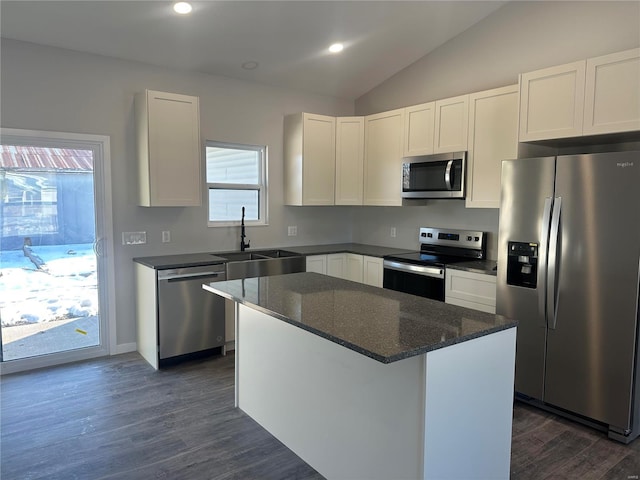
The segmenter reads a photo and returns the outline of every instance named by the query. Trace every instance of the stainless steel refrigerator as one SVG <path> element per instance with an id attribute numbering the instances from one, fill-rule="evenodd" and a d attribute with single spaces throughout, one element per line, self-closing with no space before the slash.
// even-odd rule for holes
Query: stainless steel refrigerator
<path id="1" fill-rule="evenodd" d="M 616 152 L 503 161 L 498 251 L 497 292 L 497 313 L 518 320 L 516 360 L 516 392 L 520 398 L 607 430 L 611 438 L 628 443 L 640 434 L 640 359 L 638 343 L 640 267 L 640 152 Z"/>

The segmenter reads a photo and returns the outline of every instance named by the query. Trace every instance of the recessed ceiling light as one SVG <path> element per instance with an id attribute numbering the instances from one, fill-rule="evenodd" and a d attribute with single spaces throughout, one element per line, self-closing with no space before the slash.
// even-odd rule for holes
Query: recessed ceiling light
<path id="1" fill-rule="evenodd" d="M 176 13 L 183 14 L 187 14 L 191 12 L 192 11 L 192 7 L 190 3 L 186 2 L 178 2 L 173 5 L 173 8 Z"/>
<path id="2" fill-rule="evenodd" d="M 343 44 L 339 43 L 334 43 L 336 44 L 332 44 L 329 48 L 329 51 L 332 53 L 337 53 L 341 52 L 344 48 Z"/>
<path id="3" fill-rule="evenodd" d="M 241 66 L 243 69 L 248 70 L 253 70 L 257 68 L 259 64 L 257 63 L 259 62 L 251 61 L 247 61 L 249 62 L 244 62 Z"/>

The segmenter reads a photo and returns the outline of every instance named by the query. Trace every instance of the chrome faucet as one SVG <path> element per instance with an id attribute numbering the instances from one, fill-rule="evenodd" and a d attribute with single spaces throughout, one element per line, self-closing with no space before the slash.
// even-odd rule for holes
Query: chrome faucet
<path id="1" fill-rule="evenodd" d="M 245 240 L 246 236 L 245 231 L 245 226 L 244 222 L 245 214 L 245 208 L 243 205 L 242 209 L 241 228 L 241 234 L 240 249 L 241 251 L 245 251 L 245 249 L 250 248 L 250 244 L 248 240 L 245 244 Z"/>

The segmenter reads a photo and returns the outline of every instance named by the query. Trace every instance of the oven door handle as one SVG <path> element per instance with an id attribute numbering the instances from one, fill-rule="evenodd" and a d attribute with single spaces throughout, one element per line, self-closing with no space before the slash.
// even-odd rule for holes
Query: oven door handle
<path id="1" fill-rule="evenodd" d="M 390 260 L 384 260 L 383 265 L 384 269 L 396 270 L 398 271 L 416 274 L 435 278 L 444 279 L 444 268 L 431 266 L 423 266 L 392 261 Z"/>

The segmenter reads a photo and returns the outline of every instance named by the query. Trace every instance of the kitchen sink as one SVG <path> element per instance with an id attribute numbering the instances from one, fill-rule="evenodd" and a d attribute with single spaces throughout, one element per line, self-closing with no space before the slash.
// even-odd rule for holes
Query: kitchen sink
<path id="1" fill-rule="evenodd" d="M 246 261 L 263 259 L 272 257 L 267 257 L 257 253 L 258 252 L 230 252 L 232 253 L 216 254 L 211 254 L 213 255 L 225 259 L 229 262 Z"/>
<path id="2" fill-rule="evenodd" d="M 296 257 L 301 255 L 299 254 L 284 250 L 263 250 L 261 251 L 251 252 L 256 254 L 271 258 L 275 258 Z"/>
<path id="3" fill-rule="evenodd" d="M 260 251 L 243 252 L 215 253 L 213 255 L 223 258 L 230 262 L 254 260 L 259 260 L 269 258 L 277 258 L 296 257 L 301 256 L 294 252 L 283 250 L 258 250 Z"/>
<path id="4" fill-rule="evenodd" d="M 234 252 L 214 254 L 216 256 L 226 259 L 226 279 L 230 280 L 273 275 L 302 272 L 306 271 L 306 260 L 304 256 L 293 252 L 274 249 L 276 250 L 260 250 L 248 252 Z"/>

